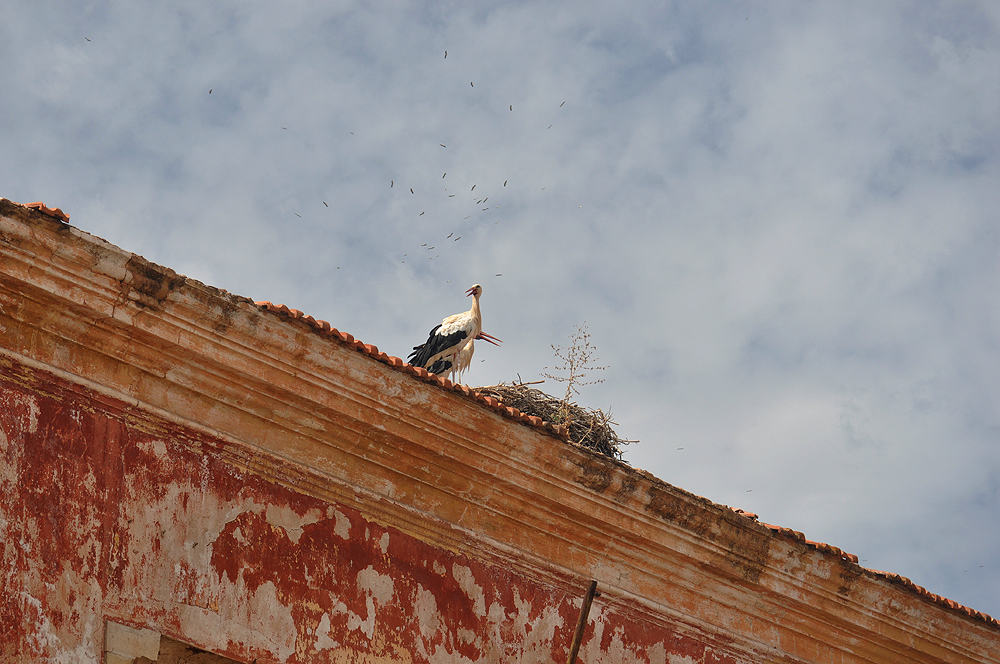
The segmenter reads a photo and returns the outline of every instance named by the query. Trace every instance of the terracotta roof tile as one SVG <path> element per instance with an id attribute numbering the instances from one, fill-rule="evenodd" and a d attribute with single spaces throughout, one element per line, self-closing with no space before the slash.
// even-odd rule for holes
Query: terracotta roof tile
<path id="1" fill-rule="evenodd" d="M 60 208 L 49 208 L 42 202 L 34 202 L 26 205 L 25 207 L 35 209 L 49 216 L 60 220 L 64 222 L 69 222 L 69 215 L 65 214 Z"/>
<path id="2" fill-rule="evenodd" d="M 65 214 L 60 208 L 50 208 L 42 202 L 35 202 L 27 204 L 21 204 L 14 201 L 9 201 L 12 203 L 27 208 L 36 210 L 46 215 L 67 223 L 69 220 L 69 215 Z M 2 199 L 6 201 L 10 199 Z"/>
<path id="3" fill-rule="evenodd" d="M 420 380 L 463 395 L 493 410 L 502 416 L 544 432 L 565 441 L 569 440 L 568 428 L 545 421 L 538 417 L 525 414 L 514 408 L 506 406 L 493 397 L 487 397 L 464 385 L 458 385 L 447 379 L 441 378 L 419 367 L 415 367 L 398 358 L 379 351 L 377 347 L 354 339 L 352 335 L 341 332 L 325 321 L 315 319 L 296 309 L 264 301 L 255 303 L 264 310 L 283 318 L 301 321 L 319 333 L 330 337 L 367 355 L 373 359 L 395 368 Z M 839 548 L 825 543 L 808 540 L 802 532 L 788 528 L 760 522 L 756 514 L 735 508 L 733 512 L 771 530 L 775 535 L 785 537 L 824 554 L 833 556 L 871 575 L 902 586 L 928 600 L 998 628 L 1000 622 L 988 615 L 932 593 L 897 574 L 860 567 L 858 556 L 843 551 Z M 657 479 L 647 472 L 635 469 L 639 473 Z M 712 501 L 705 499 L 709 503 L 715 505 Z"/>

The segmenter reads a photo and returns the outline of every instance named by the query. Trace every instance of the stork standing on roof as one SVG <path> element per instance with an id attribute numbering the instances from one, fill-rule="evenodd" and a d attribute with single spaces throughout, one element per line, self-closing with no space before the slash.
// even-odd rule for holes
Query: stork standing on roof
<path id="1" fill-rule="evenodd" d="M 412 365 L 429 370 L 438 369 L 438 375 L 443 375 L 450 372 L 454 376 L 458 373 L 459 355 L 468 347 L 466 361 L 470 364 L 474 348 L 472 343 L 474 339 L 479 338 L 486 340 L 495 339 L 488 335 L 482 336 L 482 320 L 479 301 L 483 290 L 480 284 L 475 284 L 465 294 L 474 298 L 472 306 L 469 311 L 447 317 L 438 325 L 432 329 L 426 342 L 414 348 L 408 359 Z M 434 365 L 443 360 L 442 365 Z"/>

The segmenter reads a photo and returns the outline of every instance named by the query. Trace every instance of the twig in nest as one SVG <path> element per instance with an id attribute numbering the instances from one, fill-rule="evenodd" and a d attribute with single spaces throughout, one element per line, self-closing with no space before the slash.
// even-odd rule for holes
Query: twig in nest
<path id="1" fill-rule="evenodd" d="M 623 461 L 621 447 L 637 441 L 620 438 L 611 427 L 614 423 L 611 419 L 611 415 L 602 411 L 583 408 L 574 403 L 569 403 L 528 386 L 534 383 L 503 383 L 491 386 L 477 388 L 478 393 L 496 398 L 506 406 L 510 406 L 522 412 L 556 424 L 567 425 L 571 442 L 584 446 L 612 459 Z"/>
<path id="2" fill-rule="evenodd" d="M 521 378 L 519 373 L 517 374 L 518 380 L 517 385 L 531 385 L 544 383 L 546 381 L 542 380 L 524 382 Z"/>

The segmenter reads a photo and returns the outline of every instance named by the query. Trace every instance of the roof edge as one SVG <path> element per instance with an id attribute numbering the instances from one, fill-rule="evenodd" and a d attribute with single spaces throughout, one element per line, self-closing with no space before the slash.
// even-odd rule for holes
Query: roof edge
<path id="1" fill-rule="evenodd" d="M 448 379 L 437 376 L 420 367 L 416 367 L 395 356 L 391 356 L 381 351 L 374 345 L 366 344 L 350 335 L 335 328 L 327 321 L 318 319 L 282 304 L 275 304 L 269 301 L 259 301 L 254 303 L 263 310 L 276 315 L 285 320 L 303 322 L 321 336 L 326 336 L 363 354 L 381 363 L 392 367 L 421 381 L 464 396 L 491 409 L 506 418 L 541 431 L 565 442 L 569 442 L 569 432 L 567 426 L 554 424 L 538 417 L 526 414 L 513 407 L 505 406 L 497 399 L 482 394 L 466 385 L 455 383 Z"/>

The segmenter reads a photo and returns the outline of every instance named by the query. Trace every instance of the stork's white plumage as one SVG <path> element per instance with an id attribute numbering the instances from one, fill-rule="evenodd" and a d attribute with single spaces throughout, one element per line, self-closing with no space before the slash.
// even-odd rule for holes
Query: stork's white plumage
<path id="1" fill-rule="evenodd" d="M 442 358 L 429 367 L 428 371 L 442 377 L 451 374 L 451 380 L 455 382 L 460 381 L 463 373 L 470 367 L 474 351 L 474 340 L 481 340 L 497 346 L 503 341 L 484 332 L 480 332 L 477 336 L 469 340 L 456 355 L 453 363 L 451 358 Z"/>
<path id="2" fill-rule="evenodd" d="M 414 348 L 409 358 L 411 364 L 428 370 L 439 369 L 438 376 L 450 372 L 455 376 L 459 362 L 459 356 L 468 345 L 468 363 L 470 363 L 474 348 L 472 343 L 475 338 L 482 338 L 482 320 L 479 302 L 483 289 L 479 284 L 475 284 L 465 294 L 474 298 L 473 305 L 469 311 L 447 317 L 438 325 L 432 329 L 426 342 Z"/>

